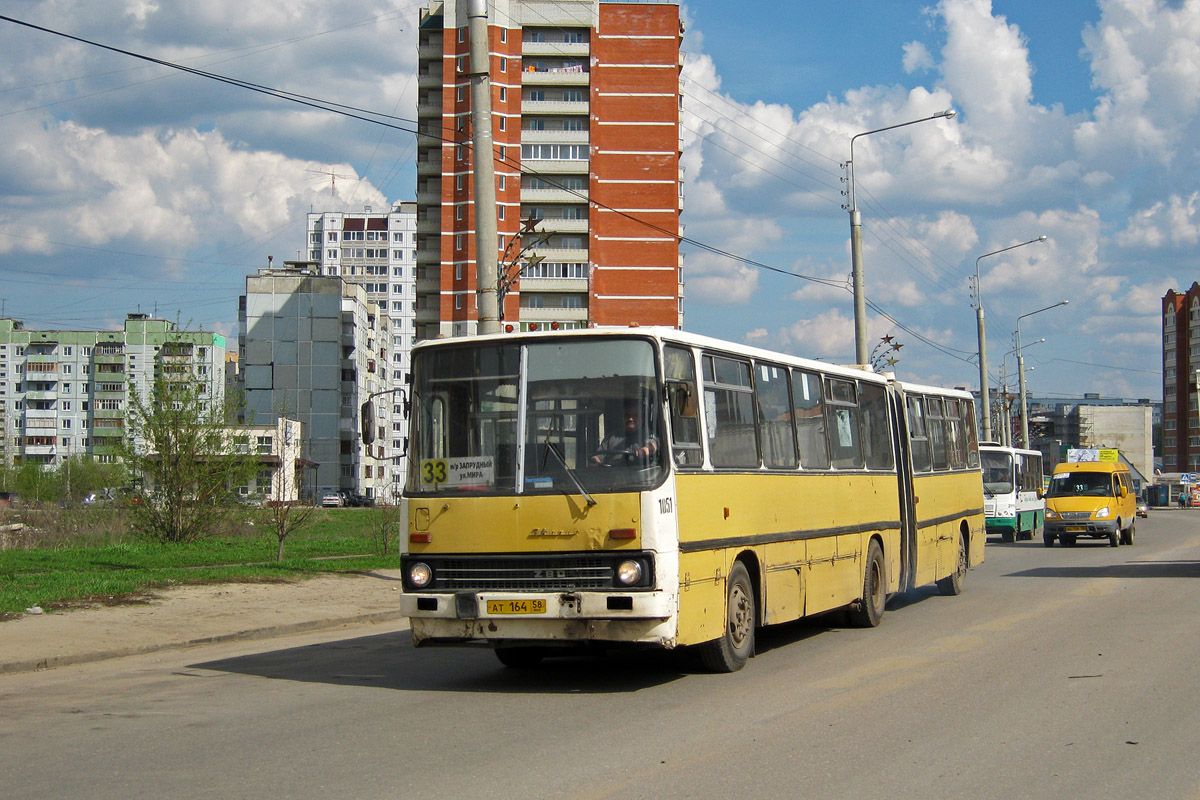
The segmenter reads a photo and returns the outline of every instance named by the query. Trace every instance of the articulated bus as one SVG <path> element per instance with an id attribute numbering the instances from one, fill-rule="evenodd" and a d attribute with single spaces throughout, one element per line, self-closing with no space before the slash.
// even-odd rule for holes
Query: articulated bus
<path id="1" fill-rule="evenodd" d="M 839 608 L 858 627 L 878 626 L 889 595 L 931 583 L 950 596 L 961 592 L 964 572 L 984 558 L 985 527 L 973 401 L 967 392 L 909 384 L 861 368 L 841 367 L 664 328 L 631 327 L 467 337 L 418 343 L 413 349 L 409 455 L 402 536 L 403 605 L 416 646 L 463 644 L 490 645 L 505 666 L 535 666 L 543 657 L 581 647 L 694 646 L 704 666 L 715 671 L 737 671 L 754 652 L 755 629 Z"/>
<path id="2" fill-rule="evenodd" d="M 1043 536 L 1046 503 L 1044 499 L 1042 456 L 1040 451 L 1007 447 L 995 443 L 983 442 L 979 446 L 983 480 L 986 529 L 989 535 L 1000 535 L 1004 542 L 1039 539 Z"/>

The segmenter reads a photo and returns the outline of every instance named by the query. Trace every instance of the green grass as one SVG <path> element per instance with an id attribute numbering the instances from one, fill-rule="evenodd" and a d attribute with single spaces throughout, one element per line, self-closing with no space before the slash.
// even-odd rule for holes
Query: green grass
<path id="1" fill-rule="evenodd" d="M 276 562 L 277 540 L 258 525 L 238 524 L 232 530 L 188 544 L 154 544 L 123 533 L 112 533 L 99 542 L 95 534 L 67 536 L 47 532 L 51 518 L 39 518 L 43 535 L 21 547 L 0 551 L 0 618 L 8 617 L 36 605 L 48 610 L 98 602 L 106 603 L 126 601 L 157 588 L 188 583 L 289 580 L 321 572 L 351 572 L 399 566 L 393 535 L 390 555 L 383 557 L 371 527 L 378 509 L 319 510 L 315 512 L 308 525 L 293 533 L 285 543 L 284 562 Z M 82 527 L 78 517 L 61 523 L 61 528 Z"/>

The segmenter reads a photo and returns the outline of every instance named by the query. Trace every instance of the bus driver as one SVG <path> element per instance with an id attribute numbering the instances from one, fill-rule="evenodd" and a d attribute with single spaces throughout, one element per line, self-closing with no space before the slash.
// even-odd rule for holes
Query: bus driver
<path id="1" fill-rule="evenodd" d="M 590 462 L 593 466 L 639 463 L 648 463 L 653 461 L 659 447 L 657 437 L 646 432 L 643 425 L 645 417 L 637 400 L 632 398 L 626 398 L 622 407 L 622 431 L 606 437 L 601 443 L 600 449 L 591 457 Z"/>

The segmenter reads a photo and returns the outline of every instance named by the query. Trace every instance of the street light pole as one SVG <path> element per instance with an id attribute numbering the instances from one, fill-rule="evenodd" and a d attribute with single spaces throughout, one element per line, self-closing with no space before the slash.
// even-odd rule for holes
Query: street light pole
<path id="1" fill-rule="evenodd" d="M 948 109 L 927 117 L 855 134 L 850 141 L 850 159 L 843 165 L 847 172 L 848 192 L 848 202 L 844 207 L 849 212 L 851 233 L 852 277 L 854 304 L 855 344 L 855 358 L 857 364 L 864 365 L 868 363 L 865 287 L 863 274 L 861 236 L 861 215 L 857 208 L 854 177 L 854 144 L 856 139 L 865 136 L 940 118 L 952 119 L 957 113 L 952 109 Z"/>
<path id="2" fill-rule="evenodd" d="M 1018 316 L 1016 326 L 1016 347 L 1018 362 L 1021 420 L 1021 442 L 1023 448 L 1028 448 L 1029 444 L 1028 418 L 1027 403 L 1025 391 L 1025 379 L 1023 358 L 1020 333 L 1020 322 L 1023 318 L 1055 308 L 1069 304 L 1069 300 L 1063 300 L 1052 305 Z"/>
<path id="3" fill-rule="evenodd" d="M 987 366 L 985 326 L 980 277 L 980 261 L 984 258 L 995 255 L 1030 244 L 1046 241 L 1047 237 L 1043 235 L 1038 238 L 980 255 L 976 260 L 975 279 L 975 304 L 977 320 L 978 351 L 981 399 L 981 414 L 983 422 L 983 442 L 992 440 L 989 390 Z"/>

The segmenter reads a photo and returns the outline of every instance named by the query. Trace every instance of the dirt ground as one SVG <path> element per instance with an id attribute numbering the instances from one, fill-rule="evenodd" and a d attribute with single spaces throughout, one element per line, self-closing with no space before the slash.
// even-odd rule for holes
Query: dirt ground
<path id="1" fill-rule="evenodd" d="M 242 638 L 261 638 L 355 622 L 399 619 L 399 570 L 382 570 L 351 575 L 327 574 L 290 582 L 256 583 L 229 583 L 174 587 L 154 592 L 133 602 L 26 614 L 16 619 L 0 622 L 0 673 L 46 668 L 189 645 Z"/>

